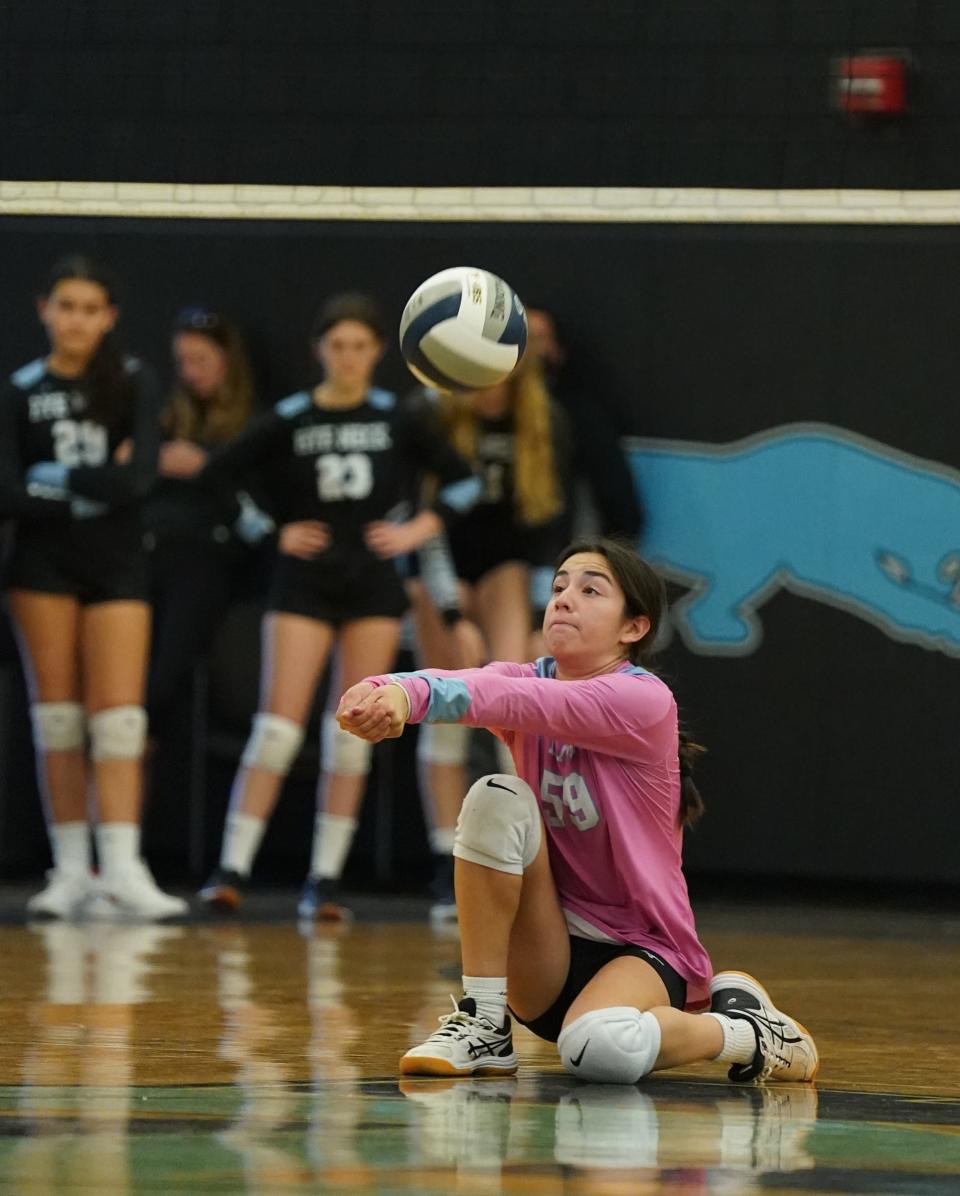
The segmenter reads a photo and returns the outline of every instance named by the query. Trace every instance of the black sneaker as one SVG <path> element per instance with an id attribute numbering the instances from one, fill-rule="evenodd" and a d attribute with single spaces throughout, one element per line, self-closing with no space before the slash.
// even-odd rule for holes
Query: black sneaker
<path id="1" fill-rule="evenodd" d="M 352 917 L 351 911 L 340 903 L 340 890 L 339 881 L 309 876 L 305 883 L 297 909 L 299 918 L 333 922 L 349 921 Z"/>
<path id="2" fill-rule="evenodd" d="M 247 884 L 247 878 L 234 871 L 218 867 L 198 893 L 199 900 L 210 909 L 222 912 L 236 912 L 242 903 Z"/>

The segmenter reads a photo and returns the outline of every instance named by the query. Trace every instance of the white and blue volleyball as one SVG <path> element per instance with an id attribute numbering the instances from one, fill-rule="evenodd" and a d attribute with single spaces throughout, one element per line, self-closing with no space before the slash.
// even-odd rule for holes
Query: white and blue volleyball
<path id="1" fill-rule="evenodd" d="M 450 267 L 430 277 L 417 288 L 405 306 L 400 325 L 400 350 L 411 372 L 426 385 L 445 391 L 479 390 L 496 385 L 512 373 L 525 349 L 527 333 L 526 315 L 520 299 L 505 281 L 485 270 L 472 267 Z"/>

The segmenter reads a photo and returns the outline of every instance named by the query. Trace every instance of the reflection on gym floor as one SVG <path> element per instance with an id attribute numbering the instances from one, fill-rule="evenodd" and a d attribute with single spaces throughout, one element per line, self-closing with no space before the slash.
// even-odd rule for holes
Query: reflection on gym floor
<path id="1" fill-rule="evenodd" d="M 259 923 L 208 924 L 183 927 L 67 923 L 0 927 L 4 977 L 0 1000 L 0 1191 L 18 1196 L 65 1192 L 408 1192 L 731 1193 L 768 1191 L 929 1193 L 955 1191 L 960 1169 L 958 1078 L 942 1061 L 958 1054 L 932 1054 L 922 1075 L 913 1043 L 912 1091 L 897 1093 L 898 1059 L 888 1051 L 885 1093 L 876 1041 L 887 1012 L 884 995 L 861 991 L 857 1011 L 863 1058 L 850 1036 L 848 1002 L 834 999 L 863 964 L 852 949 L 824 951 L 824 940 L 808 933 L 748 936 L 717 925 L 711 946 L 748 963 L 764 954 L 766 976 L 802 984 L 808 955 L 831 961 L 821 1000 L 809 1015 L 825 1048 L 824 1081 L 811 1085 L 733 1086 L 711 1069 L 659 1076 L 632 1088 L 579 1084 L 562 1071 L 550 1046 L 521 1033 L 518 1077 L 456 1080 L 396 1078 L 396 1058 L 432 1025 L 459 973 L 458 940 L 423 923 L 360 922 L 331 929 Z M 920 951 L 957 955 L 948 941 L 886 941 L 884 957 Z M 960 979 L 941 966 L 937 1007 L 949 1009 L 960 994 Z M 928 1013 L 919 1007 L 911 1025 L 925 1027 Z"/>

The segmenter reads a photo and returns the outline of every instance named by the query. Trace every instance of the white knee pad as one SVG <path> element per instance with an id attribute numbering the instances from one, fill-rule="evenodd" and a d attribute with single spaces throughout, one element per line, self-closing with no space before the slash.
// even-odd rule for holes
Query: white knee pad
<path id="1" fill-rule="evenodd" d="M 652 1013 L 639 1011 L 634 1007 L 613 1007 L 587 1012 L 562 1030 L 558 1039 L 558 1048 L 563 1065 L 569 1073 L 587 1082 L 602 1083 L 634 1084 L 652 1071 L 660 1051 L 661 1033 L 659 1024 Z"/>
<path id="2" fill-rule="evenodd" d="M 372 747 L 371 743 L 354 735 L 340 727 L 334 715 L 328 713 L 324 715 L 322 723 L 322 763 L 325 771 L 334 774 L 360 776 L 365 775 L 370 771 Z"/>
<path id="3" fill-rule="evenodd" d="M 542 835 L 539 805 L 530 785 L 514 775 L 498 773 L 482 777 L 471 786 L 464 799 L 456 828 L 453 855 L 459 858 L 510 874 L 519 875 L 533 863 L 539 849 Z"/>
<path id="4" fill-rule="evenodd" d="M 424 764 L 453 765 L 462 765 L 467 760 L 469 728 L 460 724 L 452 723 L 425 723 L 420 726 L 417 748 L 418 759 Z"/>
<path id="5" fill-rule="evenodd" d="M 252 732 L 241 759 L 242 764 L 246 767 L 258 767 L 282 776 L 287 774 L 302 745 L 304 734 L 303 728 L 295 722 L 283 716 L 261 712 L 254 716 Z"/>
<path id="6" fill-rule="evenodd" d="M 126 705 L 108 708 L 90 716 L 89 723 L 91 746 L 91 756 L 94 761 L 107 760 L 137 759 L 141 757 L 145 748 L 147 729 L 147 714 L 141 706 Z"/>
<path id="7" fill-rule="evenodd" d="M 69 751 L 85 747 L 86 721 L 83 707 L 80 703 L 64 701 L 36 703 L 31 706 L 31 717 L 35 750 L 42 752 Z"/>

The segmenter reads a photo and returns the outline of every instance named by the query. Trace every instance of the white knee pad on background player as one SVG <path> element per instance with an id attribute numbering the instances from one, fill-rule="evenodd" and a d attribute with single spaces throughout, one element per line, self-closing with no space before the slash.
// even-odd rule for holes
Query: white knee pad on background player
<path id="1" fill-rule="evenodd" d="M 86 732 L 86 719 L 84 709 L 79 702 L 35 702 L 30 709 L 35 750 L 42 752 L 68 751 L 81 749 L 85 746 Z"/>
<path id="2" fill-rule="evenodd" d="M 365 776 L 370 770 L 371 763 L 372 743 L 358 737 L 340 727 L 334 715 L 325 713 L 322 722 L 322 764 L 325 771 L 340 775 Z"/>
<path id="3" fill-rule="evenodd" d="M 466 762 L 469 744 L 469 728 L 460 724 L 451 723 L 421 724 L 417 746 L 417 757 L 422 763 L 444 765 L 461 765 Z"/>
<path id="4" fill-rule="evenodd" d="M 141 758 L 145 747 L 147 730 L 147 715 L 142 706 L 125 705 L 108 708 L 90 716 L 89 725 L 91 748 L 91 758 L 96 761 L 103 760 L 128 760 Z"/>
<path id="5" fill-rule="evenodd" d="M 253 729 L 242 756 L 242 764 L 246 767 L 259 767 L 281 776 L 286 776 L 302 745 L 305 731 L 299 724 L 283 716 L 262 712 L 256 714 L 253 721 Z"/>
<path id="6" fill-rule="evenodd" d="M 561 1030 L 557 1045 L 563 1065 L 569 1073 L 587 1082 L 600 1083 L 634 1084 L 652 1071 L 660 1051 L 661 1033 L 659 1024 L 652 1013 L 639 1011 L 634 1007 L 611 1007 L 586 1013 Z"/>
<path id="7" fill-rule="evenodd" d="M 540 846 L 542 831 L 539 804 L 530 786 L 515 775 L 497 773 L 479 778 L 467 791 L 457 823 L 453 853 L 455 857 L 511 874 L 520 875 L 535 859 Z"/>

